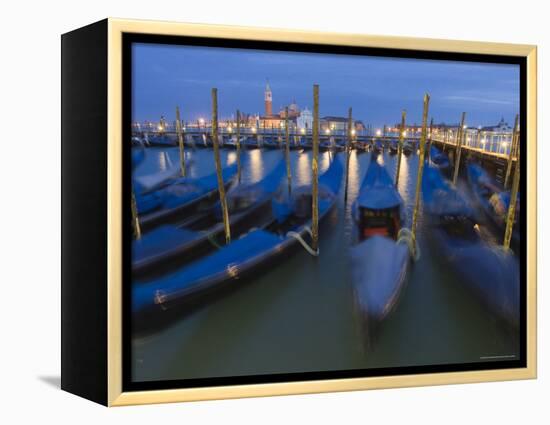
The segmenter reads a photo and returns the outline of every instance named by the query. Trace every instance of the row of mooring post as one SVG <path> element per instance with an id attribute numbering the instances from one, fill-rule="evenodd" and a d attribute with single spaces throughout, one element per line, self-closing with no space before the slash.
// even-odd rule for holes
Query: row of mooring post
<path id="1" fill-rule="evenodd" d="M 401 124 L 400 129 L 398 147 L 397 161 L 397 165 L 395 181 L 395 186 L 397 187 L 399 182 L 400 170 L 401 163 L 403 151 L 403 147 L 405 136 L 406 127 L 405 123 L 406 119 L 406 110 L 402 110 Z"/>
<path id="2" fill-rule="evenodd" d="M 184 141 L 184 137 L 180 115 L 180 111 L 178 106 L 176 106 L 176 129 L 178 140 L 179 147 L 180 165 L 180 172 L 182 177 L 186 176 L 185 158 Z"/>
<path id="3" fill-rule="evenodd" d="M 313 87 L 313 121 L 312 144 L 312 249 L 317 252 L 318 250 L 318 229 L 319 223 L 318 200 L 318 167 L 319 145 L 319 87 L 316 83 Z"/>
<path id="4" fill-rule="evenodd" d="M 519 114 L 516 114 L 515 120 L 510 147 L 508 158 L 506 171 L 504 184 L 504 188 L 508 188 L 509 179 L 511 174 L 512 166 L 515 157 L 517 157 L 517 153 L 518 149 L 517 148 L 519 144 Z"/>
<path id="5" fill-rule="evenodd" d="M 217 88 L 212 88 L 212 118 L 211 133 L 213 144 L 214 155 L 216 170 L 219 194 L 224 226 L 226 244 L 230 243 L 231 239 L 228 207 L 226 197 L 220 158 L 220 151 L 218 135 L 218 113 L 217 92 Z"/>
<path id="6" fill-rule="evenodd" d="M 352 110 L 351 106 L 348 110 L 347 138 L 346 141 L 346 166 L 345 173 L 346 171 L 345 179 L 345 183 L 344 202 L 347 202 L 348 193 L 349 171 L 349 167 L 351 151 L 352 139 L 352 127 L 353 123 L 352 116 Z"/>
<path id="7" fill-rule="evenodd" d="M 430 97 L 427 92 L 424 97 L 422 123 L 422 130 L 419 148 L 419 159 L 416 186 L 415 200 L 411 230 L 413 246 L 413 257 L 416 257 L 417 251 L 416 234 L 419 208 L 420 204 L 420 197 L 425 159 L 425 153 L 427 134 L 427 121 Z"/>
<path id="8" fill-rule="evenodd" d="M 458 177 L 460 166 L 462 146 L 463 141 L 465 134 L 465 122 L 466 112 L 463 112 L 459 129 L 457 135 L 455 151 L 455 159 L 453 181 L 453 185 L 456 185 Z"/>

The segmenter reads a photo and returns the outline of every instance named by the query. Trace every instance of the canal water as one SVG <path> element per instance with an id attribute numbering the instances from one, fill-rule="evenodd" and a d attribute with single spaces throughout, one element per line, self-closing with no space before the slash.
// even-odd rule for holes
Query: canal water
<path id="1" fill-rule="evenodd" d="M 154 333 L 133 337 L 133 381 L 142 381 L 343 370 L 371 368 L 479 362 L 491 356 L 519 356 L 519 339 L 491 316 L 472 293 L 454 276 L 427 237 L 429 228 L 420 215 L 419 232 L 420 259 L 413 266 L 407 284 L 395 312 L 384 323 L 376 342 L 368 349 L 362 339 L 359 317 L 354 310 L 348 252 L 352 238 L 351 205 L 355 199 L 371 158 L 371 154 L 351 152 L 348 201 L 344 202 L 343 181 L 337 207 L 320 228 L 320 256 L 316 259 L 302 249 L 245 285 Z M 243 183 L 259 181 L 284 156 L 281 150 L 243 150 L 247 163 L 242 176 Z M 144 162 L 135 169 L 136 175 L 144 175 L 164 170 L 179 162 L 178 148 L 148 148 Z M 413 154 L 402 159 L 399 190 L 405 202 L 410 227 L 419 157 Z M 295 186 L 311 182 L 311 152 L 291 151 L 292 182 Z M 215 167 L 211 148 L 186 152 L 192 163 L 189 175 L 196 177 L 212 173 Z M 396 157 L 385 153 L 379 158 L 394 176 L 396 168 Z M 236 151 L 221 150 L 222 164 L 229 164 L 236 160 Z M 331 154 L 323 151 L 320 155 L 320 173 L 327 169 Z M 345 155 L 341 153 L 336 158 L 345 164 Z"/>

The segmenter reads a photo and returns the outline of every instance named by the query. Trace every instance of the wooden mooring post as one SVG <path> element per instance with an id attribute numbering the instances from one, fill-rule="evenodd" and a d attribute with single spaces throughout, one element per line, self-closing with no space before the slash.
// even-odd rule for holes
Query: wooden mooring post
<path id="1" fill-rule="evenodd" d="M 319 87 L 317 84 L 313 86 L 313 114 L 312 149 L 312 249 L 317 252 L 318 251 L 319 225 L 318 198 L 318 167 L 319 145 Z"/>
<path id="2" fill-rule="evenodd" d="M 290 143 L 289 128 L 288 111 L 288 107 L 285 107 L 285 119 L 284 124 L 285 122 L 285 156 L 287 176 L 289 195 L 291 191 L 291 177 L 290 154 Z"/>
<path id="3" fill-rule="evenodd" d="M 520 174 L 520 151 L 518 148 L 516 156 L 516 165 L 514 171 L 514 177 L 513 179 L 510 197 L 510 202 L 507 215 L 505 235 L 504 238 L 503 245 L 506 250 L 509 249 L 511 241 L 514 223 L 515 223 L 516 210 L 517 198 L 519 188 Z"/>
<path id="4" fill-rule="evenodd" d="M 352 115 L 352 108 L 350 107 L 348 111 L 347 135 L 346 144 L 346 165 L 345 190 L 344 201 L 347 202 L 348 193 L 349 171 L 349 167 L 351 151 L 352 139 L 352 128 L 353 124 Z"/>
<path id="5" fill-rule="evenodd" d="M 400 169 L 403 151 L 403 147 L 405 135 L 406 128 L 405 124 L 406 116 L 406 110 L 402 110 L 401 124 L 400 129 L 398 146 L 397 165 L 395 181 L 395 185 L 397 188 L 399 181 Z"/>
<path id="6" fill-rule="evenodd" d="M 508 158 L 504 184 L 504 188 L 507 188 L 511 172 L 513 162 L 514 158 L 517 154 L 519 143 L 519 114 L 516 114 L 515 120 L 510 147 Z"/>
<path id="7" fill-rule="evenodd" d="M 179 149 L 180 163 L 181 171 L 181 176 L 185 177 L 186 175 L 185 157 L 184 142 L 184 137 L 183 133 L 179 107 L 176 105 L 176 130 L 178 139 Z"/>
<path id="8" fill-rule="evenodd" d="M 227 245 L 231 240 L 228 209 L 225 191 L 225 187 L 223 179 L 219 148 L 218 129 L 218 111 L 217 92 L 217 88 L 212 88 L 212 117 L 211 134 L 213 143 L 213 147 L 216 170 L 219 194 L 222 211 L 226 243 Z"/>
<path id="9" fill-rule="evenodd" d="M 463 112 L 462 115 L 460 127 L 458 131 L 457 140 L 455 150 L 455 159 L 453 180 L 453 184 L 456 185 L 458 177 L 460 167 L 461 153 L 462 144 L 465 133 L 464 129 L 466 112 Z"/>
<path id="10" fill-rule="evenodd" d="M 137 208 L 137 204 L 134 191 L 132 189 L 131 207 L 132 219 L 132 223 L 134 234 L 135 239 L 140 239 L 141 237 L 141 229 Z"/>
<path id="11" fill-rule="evenodd" d="M 434 121 L 433 116 L 430 121 L 428 136 L 426 148 L 426 156 L 429 160 L 431 151 L 430 153 L 433 137 L 433 125 Z"/>
<path id="12" fill-rule="evenodd" d="M 241 154 L 240 133 L 240 112 L 237 108 L 236 115 L 236 136 L 237 158 L 237 180 L 240 185 L 241 179 L 241 157 L 240 159 Z"/>
<path id="13" fill-rule="evenodd" d="M 425 153 L 427 134 L 427 121 L 430 97 L 427 92 L 424 97 L 422 125 L 422 131 L 419 146 L 419 160 L 416 187 L 415 200 L 411 230 L 413 246 L 413 257 L 416 257 L 416 237 L 418 216 L 422 183 L 424 163 L 425 161 Z"/>

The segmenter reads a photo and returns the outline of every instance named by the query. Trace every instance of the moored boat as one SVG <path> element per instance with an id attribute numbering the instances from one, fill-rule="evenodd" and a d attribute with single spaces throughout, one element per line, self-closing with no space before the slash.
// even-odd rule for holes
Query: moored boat
<path id="1" fill-rule="evenodd" d="M 409 141 L 405 141 L 403 144 L 403 154 L 405 154 L 407 156 L 411 155 L 414 151 L 414 147 L 413 143 Z"/>
<path id="2" fill-rule="evenodd" d="M 443 152 L 434 146 L 430 146 L 430 153 L 429 157 L 431 162 L 444 173 L 448 171 L 450 167 L 450 162 L 448 156 Z"/>
<path id="3" fill-rule="evenodd" d="M 136 205 L 142 230 L 146 231 L 152 228 L 168 222 L 180 216 L 189 216 L 204 203 L 208 203 L 215 199 L 218 190 L 216 172 L 200 178 L 178 177 L 169 178 L 162 181 L 152 189 L 144 189 L 137 179 L 133 179 L 136 196 Z M 221 170 L 224 182 L 227 186 L 231 183 L 237 171 L 237 165 L 233 164 Z"/>
<path id="4" fill-rule="evenodd" d="M 166 134 L 156 134 L 158 135 L 149 136 L 148 139 L 148 144 L 152 146 L 163 147 L 172 147 L 177 145 L 177 138 L 174 136 Z"/>
<path id="5" fill-rule="evenodd" d="M 358 311 L 362 319 L 366 342 L 371 342 L 381 324 L 395 308 L 405 285 L 406 279 L 410 264 L 409 246 L 403 235 L 406 231 L 400 231 L 404 222 L 403 201 L 385 167 L 379 164 L 373 157 L 364 179 L 357 199 L 353 206 L 353 216 L 355 224 L 357 242 L 351 249 L 351 254 L 354 297 Z"/>
<path id="6" fill-rule="evenodd" d="M 470 187 L 476 201 L 493 225 L 499 232 L 499 236 L 503 238 L 505 230 L 508 211 L 510 203 L 510 191 L 506 190 L 494 179 L 478 163 L 469 163 L 467 166 L 467 174 Z M 519 231 L 517 223 L 512 232 L 512 244 L 516 250 L 519 246 Z M 519 193 L 516 208 L 516 220 L 520 213 L 520 200 Z"/>
<path id="7" fill-rule="evenodd" d="M 475 214 L 463 197 L 449 182 L 445 180 L 438 169 L 432 165 L 427 165 L 425 169 L 422 184 L 424 211 L 429 219 L 431 228 L 429 233 L 442 256 L 462 281 L 496 317 L 516 328 L 519 326 L 519 297 L 520 273 L 518 260 L 510 251 L 506 251 L 498 246 L 493 246 L 484 241 L 476 230 Z"/>
<path id="8" fill-rule="evenodd" d="M 393 155 L 397 154 L 398 150 L 398 143 L 400 143 L 396 140 L 391 140 L 389 144 L 389 152 L 392 156 Z"/>

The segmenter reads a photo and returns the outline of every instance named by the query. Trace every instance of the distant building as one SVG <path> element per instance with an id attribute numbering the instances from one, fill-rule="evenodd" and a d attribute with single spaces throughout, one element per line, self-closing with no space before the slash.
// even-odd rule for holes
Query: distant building
<path id="1" fill-rule="evenodd" d="M 490 126 L 482 127 L 481 130 L 484 131 L 490 131 L 494 132 L 505 133 L 512 132 L 513 128 L 506 122 L 505 121 L 503 117 L 502 117 L 498 124 L 494 126 Z"/>
<path id="2" fill-rule="evenodd" d="M 268 82 L 267 81 L 266 88 L 264 93 L 265 109 L 265 117 L 269 117 L 273 115 L 272 110 L 272 92 Z"/>
<path id="3" fill-rule="evenodd" d="M 348 118 L 344 117 L 332 116 L 326 116 L 320 119 L 320 127 L 322 132 L 327 132 L 327 130 L 331 132 L 341 133 L 347 131 L 348 122 Z M 352 124 L 353 128 L 357 131 L 364 131 L 365 127 L 362 121 L 353 121 Z"/>
<path id="4" fill-rule="evenodd" d="M 288 106 L 288 111 L 289 119 L 294 120 L 298 117 L 300 116 L 300 110 L 294 99 L 293 102 L 289 105 Z M 279 116 L 284 119 L 286 115 L 286 110 L 283 106 L 279 113 Z"/>
<path id="5" fill-rule="evenodd" d="M 299 114 L 299 115 L 296 119 L 296 123 L 298 128 L 301 129 L 312 129 L 313 125 L 313 117 L 312 113 L 308 108 L 304 108 Z"/>
<path id="6" fill-rule="evenodd" d="M 285 111 L 284 107 L 279 114 L 273 114 L 273 110 L 272 106 L 273 100 L 272 92 L 268 81 L 264 93 L 265 115 L 258 118 L 259 127 L 267 129 L 273 129 L 281 127 L 283 125 L 285 117 Z M 294 121 L 299 114 L 299 109 L 295 102 L 289 105 L 289 120 Z"/>

